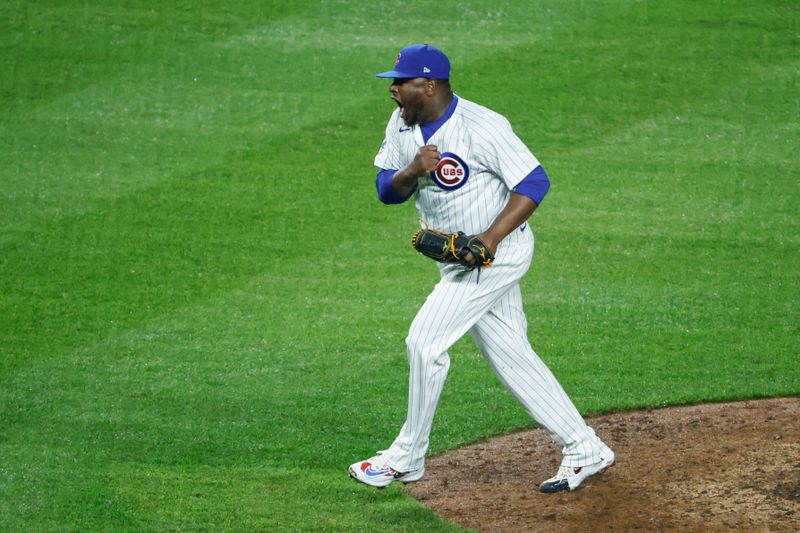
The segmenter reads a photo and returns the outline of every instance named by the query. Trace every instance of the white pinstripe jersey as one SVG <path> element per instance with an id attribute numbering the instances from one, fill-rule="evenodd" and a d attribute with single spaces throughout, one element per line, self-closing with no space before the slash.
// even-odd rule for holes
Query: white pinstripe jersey
<path id="1" fill-rule="evenodd" d="M 417 211 L 430 228 L 476 234 L 485 231 L 508 203 L 512 189 L 540 164 L 538 160 L 513 131 L 507 119 L 494 111 L 459 97 L 453 115 L 436 131 L 427 144 L 436 145 L 443 157 L 439 167 L 443 173 L 421 177 L 414 195 Z M 420 125 L 408 128 L 396 109 L 387 124 L 384 143 L 375 158 L 375 166 L 385 169 L 401 169 L 412 161 L 424 143 Z"/>

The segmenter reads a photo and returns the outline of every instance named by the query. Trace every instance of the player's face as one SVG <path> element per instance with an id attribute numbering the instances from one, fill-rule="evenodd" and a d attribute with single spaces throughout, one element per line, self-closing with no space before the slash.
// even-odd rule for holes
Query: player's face
<path id="1" fill-rule="evenodd" d="M 431 86 L 429 80 L 425 78 L 395 78 L 390 88 L 391 97 L 397 104 L 400 108 L 400 116 L 408 126 L 423 123 L 428 115 L 427 108 L 427 101 L 426 97 L 430 95 Z"/>

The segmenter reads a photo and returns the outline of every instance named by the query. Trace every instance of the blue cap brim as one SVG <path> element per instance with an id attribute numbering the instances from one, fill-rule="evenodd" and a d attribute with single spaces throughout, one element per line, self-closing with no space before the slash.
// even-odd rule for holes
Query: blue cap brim
<path id="1" fill-rule="evenodd" d="M 381 78 L 415 78 L 419 76 L 413 75 L 412 74 L 395 71 L 389 71 L 377 74 L 374 76 Z"/>

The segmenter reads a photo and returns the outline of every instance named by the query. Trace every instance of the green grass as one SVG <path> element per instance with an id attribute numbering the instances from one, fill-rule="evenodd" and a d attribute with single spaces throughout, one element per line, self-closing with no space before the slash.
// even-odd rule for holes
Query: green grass
<path id="1" fill-rule="evenodd" d="M 373 78 L 405 44 L 430 40 L 452 56 L 456 92 L 504 113 L 542 161 L 554 185 L 532 222 L 538 240 L 534 267 L 522 283 L 532 341 L 584 413 L 698 402 L 800 394 L 798 366 L 800 231 L 797 190 L 800 99 L 798 18 L 794 1 L 638 2 L 595 2 L 415 2 L 214 2 L 6 2 L 0 5 L 0 506 L 0 531 L 167 531 L 458 530 L 411 500 L 402 486 L 375 492 L 348 480 L 346 466 L 389 444 L 404 420 L 407 376 L 403 339 L 414 314 L 436 280 L 436 270 L 406 245 L 418 219 L 412 206 L 386 207 L 375 200 L 372 159 L 392 107 L 385 82 Z M 454 346 L 452 370 L 433 427 L 432 454 L 532 423 L 496 380 L 469 340 Z"/>

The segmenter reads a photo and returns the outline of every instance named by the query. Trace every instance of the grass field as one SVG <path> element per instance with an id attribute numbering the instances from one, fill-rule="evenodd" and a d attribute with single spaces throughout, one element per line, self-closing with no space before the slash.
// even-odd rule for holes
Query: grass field
<path id="1" fill-rule="evenodd" d="M 0 5 L 0 525 L 2 531 L 458 531 L 413 501 L 402 486 L 375 491 L 348 480 L 346 466 L 389 444 L 404 421 L 407 373 L 403 340 L 410 322 L 437 278 L 436 269 L 407 246 L 418 219 L 412 204 L 387 208 L 375 200 L 373 160 L 392 106 L 385 81 L 374 78 L 405 44 L 430 40 L 451 55 L 455 92 L 505 114 L 543 163 L 554 186 L 532 220 L 538 253 L 523 286 L 531 340 L 584 413 L 697 402 L 800 394 L 800 278 L 799 274 L 800 16 L 795 1 L 685 1 L 300 2 L 100 2 L 7 0 Z M 470 341 L 454 346 L 452 371 L 433 425 L 432 454 L 532 423 L 493 375 Z"/>

